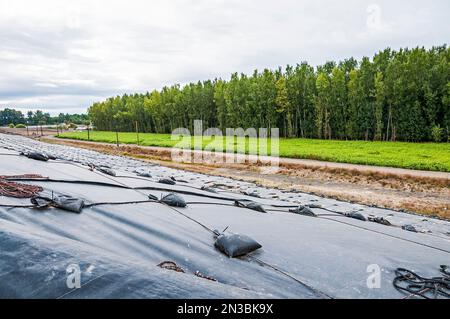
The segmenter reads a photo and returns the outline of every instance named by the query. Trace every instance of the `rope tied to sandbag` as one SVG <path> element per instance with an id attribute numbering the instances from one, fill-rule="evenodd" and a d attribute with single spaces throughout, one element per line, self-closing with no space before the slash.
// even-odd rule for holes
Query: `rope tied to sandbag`
<path id="1" fill-rule="evenodd" d="M 83 208 L 85 207 L 84 199 L 70 197 L 70 196 L 61 195 L 57 196 L 53 196 L 52 192 L 52 198 L 41 196 L 36 196 L 30 199 L 35 208 L 41 209 L 51 207 L 59 208 L 68 211 L 76 213 L 81 213 Z"/>
<path id="2" fill-rule="evenodd" d="M 3 196 L 17 198 L 33 198 L 39 193 L 43 191 L 43 189 L 41 186 L 19 183 L 7 180 L 12 178 L 17 179 L 25 179 L 42 178 L 42 175 L 32 174 L 25 174 L 23 175 L 14 175 L 8 176 L 4 175 L 0 176 L 0 195 Z"/>

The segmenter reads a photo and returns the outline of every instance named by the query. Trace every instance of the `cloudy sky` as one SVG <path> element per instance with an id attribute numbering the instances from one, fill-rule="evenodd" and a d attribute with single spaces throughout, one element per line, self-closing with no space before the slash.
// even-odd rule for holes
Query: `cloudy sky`
<path id="1" fill-rule="evenodd" d="M 401 47 L 442 45 L 450 40 L 450 0 L 409 0 L 383 1 L 347 0 L 271 0 L 150 0 L 104 1 L 54 0 L 27 1 L 19 0 L 0 0 L 0 108 L 11 107 L 25 110 L 40 108 L 55 114 L 62 112 L 84 112 L 92 103 L 117 94 L 143 92 L 168 85 L 219 77 L 228 78 L 234 71 L 250 73 L 255 69 L 272 68 L 306 61 L 315 65 L 352 56 L 359 58 L 365 55 L 372 56 L 375 52 L 388 46 L 396 49 Z"/>

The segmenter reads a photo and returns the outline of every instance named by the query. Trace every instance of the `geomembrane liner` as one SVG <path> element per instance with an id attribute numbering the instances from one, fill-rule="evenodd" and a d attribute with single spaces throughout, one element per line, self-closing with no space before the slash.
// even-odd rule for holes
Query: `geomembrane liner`
<path id="1" fill-rule="evenodd" d="M 48 208 L 37 209 L 30 207 L 30 199 L 0 196 L 0 298 L 285 298 L 405 298 L 408 294 L 393 285 L 397 268 L 409 269 L 423 278 L 438 277 L 440 265 L 450 265 L 450 223 L 442 220 L 338 201 L 303 193 L 284 192 L 226 178 L 182 171 L 131 159 L 71 147 L 47 144 L 21 137 L 0 134 L 0 176 L 23 176 L 33 174 L 48 177 L 14 182 L 42 187 L 38 196 L 52 200 Z M 82 288 L 73 290 L 67 286 L 68 269 L 79 266 Z M 59 160 L 36 161 L 17 154 L 32 151 L 44 152 L 55 155 Z M 182 208 L 171 207 L 158 201 L 170 194 L 180 196 L 188 205 Z M 388 220 L 391 226 L 342 216 L 351 212 L 358 212 L 366 218 L 374 216 Z M 82 206 L 80 200 L 86 203 L 81 214 L 65 214 L 66 203 L 77 203 L 76 208 Z M 315 214 L 315 218 L 289 212 L 302 204 Z M 100 174 L 86 164 L 110 168 L 117 172 L 116 176 Z M 157 182 L 172 176 L 177 180 L 186 180 L 188 184 L 163 185 Z M 186 272 L 182 273 L 158 267 L 163 262 L 173 263 Z M 214 240 L 214 229 L 228 229 L 223 235 Z M 369 285 L 372 274 L 378 276 L 379 287 Z M 135 180 L 136 172 L 148 172 L 150 177 Z M 215 194 L 201 188 L 205 185 L 214 185 Z M 250 202 L 267 212 L 246 208 Z M 408 225 L 413 226 L 417 232 L 401 229 Z M 402 281 L 398 284 L 405 288 L 409 283 Z M 257 191 L 259 198 L 243 194 L 253 194 Z M 257 250 L 254 240 L 263 248 Z M 239 238 L 235 234 L 245 234 Z"/>

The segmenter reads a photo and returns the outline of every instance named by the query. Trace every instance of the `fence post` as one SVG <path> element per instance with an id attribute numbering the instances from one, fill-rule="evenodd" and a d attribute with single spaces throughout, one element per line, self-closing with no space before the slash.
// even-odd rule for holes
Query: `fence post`
<path id="1" fill-rule="evenodd" d="M 118 148 L 119 146 L 119 142 L 118 131 L 116 128 L 116 144 Z"/>
<path id="2" fill-rule="evenodd" d="M 28 125 L 26 126 L 27 132 L 27 136 L 29 136 L 29 130 Z"/>

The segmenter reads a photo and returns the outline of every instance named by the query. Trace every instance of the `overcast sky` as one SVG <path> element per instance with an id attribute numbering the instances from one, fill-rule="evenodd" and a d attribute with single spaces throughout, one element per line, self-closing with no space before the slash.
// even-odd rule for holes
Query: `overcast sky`
<path id="1" fill-rule="evenodd" d="M 388 46 L 393 48 L 447 44 L 450 37 L 450 0 L 411 1 L 317 0 L 274 0 L 270 1 L 228 0 L 155 0 L 100 1 L 0 0 L 0 108 L 11 107 L 25 110 L 40 108 L 55 114 L 62 112 L 83 112 L 94 102 L 119 94 L 150 91 L 168 85 L 221 77 L 228 79 L 232 71 L 251 73 L 254 69 L 273 68 L 307 61 L 314 65 L 350 57 L 372 56 L 376 52 Z"/>

